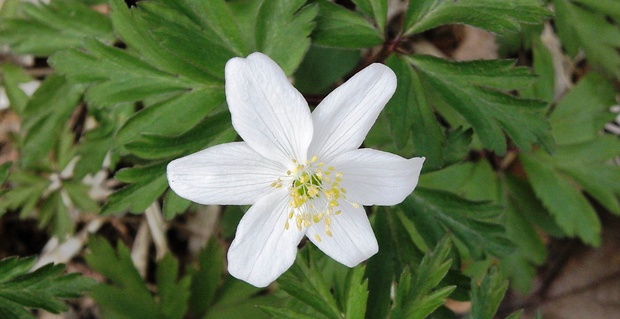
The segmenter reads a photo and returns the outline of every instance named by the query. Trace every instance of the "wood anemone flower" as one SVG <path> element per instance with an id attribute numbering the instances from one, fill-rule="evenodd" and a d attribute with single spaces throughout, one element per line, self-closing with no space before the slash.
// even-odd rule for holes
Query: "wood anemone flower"
<path id="1" fill-rule="evenodd" d="M 173 161 L 168 165 L 167 174 L 170 187 L 180 196 L 200 204 L 252 205 L 242 218 L 228 253 L 228 269 L 231 275 L 258 287 L 268 286 L 293 264 L 300 240 L 305 236 L 327 255 L 346 266 L 353 267 L 376 253 L 378 246 L 363 205 L 394 205 L 403 201 L 417 185 L 424 158 L 406 159 L 393 154 L 371 149 L 359 149 L 369 130 L 396 89 L 396 77 L 392 70 L 381 64 L 373 64 L 358 73 L 331 93 L 311 112 L 303 96 L 292 86 L 279 66 L 263 53 L 254 53 L 245 58 L 232 58 L 225 66 L 225 89 L 233 126 L 244 141 L 218 145 Z"/>

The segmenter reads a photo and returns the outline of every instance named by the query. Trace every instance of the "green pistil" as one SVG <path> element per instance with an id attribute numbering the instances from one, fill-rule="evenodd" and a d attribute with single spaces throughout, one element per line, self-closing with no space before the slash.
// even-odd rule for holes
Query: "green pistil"
<path id="1" fill-rule="evenodd" d="M 318 196 L 318 191 L 322 185 L 322 181 L 320 177 L 316 174 L 311 175 L 306 172 L 304 172 L 299 178 L 295 180 L 293 185 L 296 190 L 297 194 L 302 197 L 313 198 Z"/>

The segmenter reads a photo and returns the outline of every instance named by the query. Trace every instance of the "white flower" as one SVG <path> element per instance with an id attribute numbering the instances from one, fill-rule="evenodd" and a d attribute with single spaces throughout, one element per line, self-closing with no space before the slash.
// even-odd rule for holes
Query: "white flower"
<path id="1" fill-rule="evenodd" d="M 381 64 L 370 65 L 331 93 L 311 112 L 303 96 L 291 85 L 278 65 L 264 54 L 254 53 L 245 58 L 232 58 L 225 66 L 225 88 L 233 126 L 244 141 L 218 145 L 171 162 L 166 169 L 170 186 L 178 195 L 201 204 L 243 205 L 252 204 L 239 223 L 235 237 L 228 251 L 228 269 L 231 275 L 258 287 L 267 286 L 290 267 L 294 261 L 299 243 L 304 235 L 326 254 L 346 266 L 353 267 L 376 253 L 378 246 L 365 211 L 361 205 L 394 205 L 403 201 L 416 186 L 424 158 L 406 159 L 393 154 L 371 149 L 358 149 L 396 87 L 396 78 L 391 69 Z"/>

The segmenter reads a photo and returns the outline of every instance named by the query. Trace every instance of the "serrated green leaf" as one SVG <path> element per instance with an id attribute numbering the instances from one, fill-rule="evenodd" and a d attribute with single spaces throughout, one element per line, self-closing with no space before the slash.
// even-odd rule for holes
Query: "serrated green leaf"
<path id="1" fill-rule="evenodd" d="M 118 107 L 112 112 L 107 111 L 93 110 L 93 117 L 98 121 L 98 126 L 95 128 L 86 132 L 82 137 L 79 144 L 76 145 L 76 154 L 79 158 L 74 170 L 74 177 L 81 180 L 88 174 L 94 176 L 104 168 L 106 157 L 109 159 L 108 167 L 114 169 L 116 153 L 116 144 L 113 137 L 119 126 L 124 113 L 127 107 Z"/>
<path id="2" fill-rule="evenodd" d="M 197 23 L 195 16 L 205 19 L 195 5 L 199 1 L 187 0 L 173 2 L 165 1 L 152 1 L 139 4 L 139 13 L 144 22 L 144 26 L 159 43 L 161 49 L 166 50 L 170 54 L 186 62 L 195 68 L 220 80 L 222 79 L 222 71 L 227 60 L 241 52 L 233 52 L 211 29 L 204 30 L 208 25 Z M 184 48 L 179 50 L 174 48 Z"/>
<path id="3" fill-rule="evenodd" d="M 216 239 L 212 238 L 201 252 L 198 258 L 198 271 L 192 275 L 190 290 L 191 292 L 189 302 L 189 312 L 196 317 L 203 317 L 206 312 L 215 299 L 217 288 L 221 281 L 223 272 L 223 262 L 224 254 L 222 248 L 218 243 Z"/>
<path id="4" fill-rule="evenodd" d="M 189 206 L 190 206 L 191 202 L 179 196 L 173 191 L 170 188 L 165 194 L 163 201 L 162 210 L 163 215 L 166 220 L 171 220 L 177 215 L 182 213 L 186 211 Z"/>
<path id="5" fill-rule="evenodd" d="M 24 120 L 22 130 L 26 132 L 21 151 L 20 163 L 22 167 L 31 167 L 35 165 L 51 151 L 56 146 L 62 131 L 66 129 L 66 124 L 69 119 L 71 114 L 81 98 L 84 88 L 70 83 L 62 77 L 57 75 L 51 75 L 44 81 L 39 89 L 35 93 L 24 109 Z"/>
<path id="6" fill-rule="evenodd" d="M 551 124 L 553 129 L 552 134 L 558 145 L 579 143 L 580 142 L 589 142 L 597 137 L 604 124 L 614 119 L 614 114 L 609 111 L 609 107 L 616 103 L 615 98 L 616 92 L 612 84 L 600 75 L 594 72 L 590 72 L 578 82 L 576 86 L 571 90 L 564 97 L 553 110 L 549 118 Z"/>
<path id="7" fill-rule="evenodd" d="M 317 319 L 315 315 L 310 315 L 298 312 L 298 311 L 286 308 L 282 308 L 265 306 L 259 306 L 260 309 L 264 311 L 270 315 L 274 318 L 283 319 Z"/>
<path id="8" fill-rule="evenodd" d="M 620 204 L 619 200 L 620 192 L 620 167 L 614 164 L 610 161 L 620 156 L 620 141 L 617 137 L 609 135 L 604 135 L 587 142 L 562 145 L 553 159 L 554 166 L 560 172 L 567 175 L 580 185 L 586 191 L 613 213 L 620 214 Z"/>
<path id="9" fill-rule="evenodd" d="M 300 301 L 308 305 L 318 312 L 324 315 L 328 318 L 336 319 L 340 318 L 340 311 L 327 283 L 323 277 L 315 267 L 309 267 L 299 256 L 292 267 L 279 278 L 278 282 L 281 288 L 289 294 Z"/>
<path id="10" fill-rule="evenodd" d="M 552 150 L 553 144 L 549 126 L 541 113 L 547 104 L 541 101 L 519 98 L 502 92 L 502 90 L 515 89 L 527 85 L 532 79 L 530 72 L 524 68 L 514 68 L 512 61 L 497 60 L 493 61 L 451 62 L 429 56 L 417 56 L 406 58 L 412 65 L 415 71 L 419 73 L 425 88 L 425 94 L 435 94 L 467 120 L 471 125 L 484 145 L 499 154 L 504 154 L 506 149 L 506 142 L 502 129 L 511 137 L 516 145 L 522 149 L 530 149 L 532 144 L 538 143 L 548 151 Z"/>
<path id="11" fill-rule="evenodd" d="M 476 284 L 472 278 L 472 290 L 471 294 L 472 305 L 471 314 L 472 318 L 483 319 L 493 319 L 501 301 L 502 301 L 508 287 L 508 281 L 503 278 L 502 277 L 496 268 L 492 268 L 482 281 L 480 285 Z"/>
<path id="12" fill-rule="evenodd" d="M 442 166 L 444 162 L 443 147 L 444 136 L 426 95 L 422 93 L 424 89 L 419 76 L 406 61 L 395 56 L 391 56 L 386 63 L 396 74 L 398 80 L 396 91 L 386 106 L 385 111 L 390 121 L 390 129 L 398 148 L 403 148 L 411 136 L 416 154 L 426 156 L 424 169 L 432 169 Z"/>
<path id="13" fill-rule="evenodd" d="M 190 282 L 190 278 L 186 276 L 178 279 L 179 275 L 179 263 L 172 255 L 168 254 L 157 264 L 156 279 L 158 287 L 159 303 L 162 316 L 167 319 L 182 319 L 187 311 L 190 294 L 189 290 Z"/>
<path id="14" fill-rule="evenodd" d="M 419 250 L 425 252 L 429 251 L 429 248 L 424 239 L 416 228 L 414 223 L 404 215 L 402 211 L 398 210 L 395 213 L 399 220 L 402 224 L 403 228 L 409 236 L 412 242 L 415 243 Z"/>
<path id="15" fill-rule="evenodd" d="M 347 287 L 346 298 L 346 303 L 344 308 L 345 318 L 350 319 L 364 319 L 365 315 L 368 295 L 368 281 L 364 277 L 365 267 L 359 266 L 352 269 L 347 275 L 345 287 Z"/>
<path id="16" fill-rule="evenodd" d="M 23 308 L 40 308 L 57 314 L 68 309 L 60 299 L 76 298 L 95 285 L 95 280 L 76 274 L 63 275 L 65 266 L 61 264 L 48 264 L 34 271 L 30 272 L 36 261 L 36 258 L 25 258 L 21 259 L 12 257 L 0 261 L 0 314 L 4 314 L 8 318 L 34 318 Z"/>
<path id="17" fill-rule="evenodd" d="M 532 86 L 521 91 L 521 93 L 524 97 L 540 99 L 549 103 L 553 103 L 555 96 L 555 72 L 554 68 L 553 57 L 551 53 L 543 43 L 540 37 L 536 37 L 532 42 L 533 68 L 537 76 L 536 80 Z"/>
<path id="18" fill-rule="evenodd" d="M 8 210 L 19 210 L 22 217 L 27 216 L 31 216 L 35 206 L 49 185 L 50 181 L 40 176 L 18 171 L 16 171 L 9 176 L 9 181 L 20 186 L 18 187 L 14 187 L 5 193 L 0 201 L 0 216 Z"/>
<path id="19" fill-rule="evenodd" d="M 453 234 L 468 250 L 472 257 L 479 259 L 486 254 L 496 256 L 501 258 L 511 253 L 513 249 L 512 243 L 505 238 L 505 230 L 499 221 L 500 213 L 499 207 L 486 202 L 476 202 L 467 200 L 448 192 L 428 189 L 418 187 L 415 191 L 403 204 L 405 214 L 416 224 L 417 229 L 423 229 L 431 234 L 421 233 L 425 236 L 430 237 L 441 238 L 449 233 Z"/>
<path id="20" fill-rule="evenodd" d="M 352 0 L 358 7 L 362 11 L 368 15 L 373 18 L 379 29 L 380 30 L 384 30 L 386 26 L 388 9 L 388 0 Z"/>
<path id="21" fill-rule="evenodd" d="M 147 61 L 149 64 L 158 66 L 162 71 L 172 74 L 182 74 L 195 81 L 208 83 L 213 82 L 222 76 L 214 77 L 196 68 L 191 61 L 186 61 L 171 53 L 171 50 L 177 47 L 168 48 L 160 46 L 160 40 L 154 37 L 149 30 L 147 23 L 144 19 L 141 12 L 137 8 L 129 9 L 124 1 L 115 0 L 110 2 L 111 15 L 110 16 L 115 30 L 128 46 L 139 53 L 140 57 Z M 214 3 L 217 1 L 209 1 L 209 3 Z M 176 2 L 168 2 L 174 5 Z"/>
<path id="22" fill-rule="evenodd" d="M 12 164 L 12 162 L 7 162 L 0 165 L 0 185 L 2 185 L 6 180 L 9 175 L 9 169 L 11 168 Z"/>
<path id="23" fill-rule="evenodd" d="M 497 201 L 499 198 L 499 193 L 496 173 L 487 161 L 479 161 L 475 162 L 468 162 L 460 164 L 456 164 L 441 170 L 422 175 L 420 179 L 419 185 L 424 187 L 447 191 L 460 195 L 470 200 L 489 201 Z"/>
<path id="24" fill-rule="evenodd" d="M 342 79 L 348 72 L 352 71 L 359 61 L 360 55 L 359 51 L 325 47 L 313 45 L 309 49 L 302 62 L 294 75 L 295 80 L 294 85 L 302 94 L 328 94 L 333 88 L 333 84 Z"/>
<path id="25" fill-rule="evenodd" d="M 9 106 L 17 115 L 21 116 L 29 99 L 28 95 L 21 89 L 20 84 L 32 81 L 33 79 L 25 73 L 24 69 L 9 63 L 0 65 L 2 87 L 4 86 L 7 97 L 10 103 Z"/>
<path id="26" fill-rule="evenodd" d="M 62 186 L 63 190 L 66 192 L 72 203 L 76 207 L 82 212 L 87 213 L 97 213 L 99 210 L 99 206 L 89 195 L 90 187 L 86 185 L 79 182 L 71 181 L 65 181 Z"/>
<path id="27" fill-rule="evenodd" d="M 69 234 L 73 233 L 75 226 L 74 222 L 69 213 L 69 210 L 62 198 L 61 191 L 55 191 L 42 201 L 39 208 L 38 220 L 41 227 L 48 227 L 54 235 L 61 238 L 65 237 Z"/>
<path id="28" fill-rule="evenodd" d="M 315 27 L 314 20 L 317 14 L 317 7 L 311 4 L 305 6 L 306 0 L 289 0 L 287 1 L 263 1 L 258 13 L 256 24 L 256 51 L 262 52 L 269 56 L 278 63 L 287 75 L 292 74 L 302 60 L 310 45 L 310 34 Z"/>
<path id="29" fill-rule="evenodd" d="M 451 249 L 450 242 L 447 237 L 438 243 L 434 250 L 427 253 L 418 267 L 411 274 L 407 267 L 401 275 L 398 285 L 393 309 L 390 318 L 396 319 L 405 318 L 410 319 L 425 318 L 440 306 L 445 303 L 445 299 L 455 288 L 455 286 L 437 287 L 442 279 L 446 276 L 452 262 L 448 257 Z"/>
<path id="30" fill-rule="evenodd" d="M 108 197 L 108 202 L 103 206 L 101 214 L 110 214 L 121 213 L 127 211 L 134 213 L 141 213 L 165 191 L 168 185 L 165 173 L 165 164 L 158 164 L 137 168 L 126 169 L 119 171 L 115 177 L 120 180 L 128 183 L 132 183 L 117 191 Z"/>
<path id="31" fill-rule="evenodd" d="M 273 294 L 264 294 L 263 290 L 252 286 L 246 283 L 228 276 L 224 283 L 218 288 L 215 299 L 215 303 L 210 306 L 206 315 L 202 319 L 231 319 L 244 318 L 265 319 L 272 318 L 267 314 L 258 306 L 277 307 L 282 307 L 283 300 Z"/>
<path id="32" fill-rule="evenodd" d="M 551 164 L 548 156 L 539 152 L 532 154 L 521 154 L 520 159 L 536 194 L 555 218 L 558 224 L 567 235 L 580 237 L 585 242 L 591 245 L 598 246 L 600 242 L 601 225 L 596 213 L 593 208 L 579 190 L 572 186 L 570 180 L 555 170 Z"/>
<path id="33" fill-rule="evenodd" d="M 83 1 L 73 0 L 49 2 L 48 4 L 40 3 L 21 2 L 18 9 L 22 16 L 3 19 L 0 24 L 0 43 L 9 44 L 12 51 L 21 54 L 32 54 L 42 56 L 48 56 L 60 50 L 81 46 L 84 39 L 91 37 L 97 38 L 110 43 L 114 38 L 110 21 L 106 16 L 88 7 Z"/>
<path id="34" fill-rule="evenodd" d="M 523 310 L 518 310 L 514 312 L 507 317 L 505 318 L 508 319 L 520 319 L 523 312 Z"/>
<path id="35" fill-rule="evenodd" d="M 458 128 L 447 131 L 443 153 L 444 155 L 444 165 L 446 166 L 454 164 L 460 162 L 466 158 L 469 153 L 470 149 L 470 144 L 472 143 L 473 129 L 463 129 L 462 127 L 458 127 Z"/>
<path id="36" fill-rule="evenodd" d="M 620 17 L 618 4 L 611 1 L 585 1 L 553 0 L 556 16 L 555 20 L 558 33 L 563 45 L 571 55 L 576 55 L 581 47 L 584 50 L 589 61 L 602 71 L 616 78 L 620 78 L 620 55 L 618 51 L 620 47 Z M 610 21 L 609 16 L 613 16 L 616 21 Z"/>
<path id="37" fill-rule="evenodd" d="M 510 278 L 514 289 L 522 293 L 527 293 L 531 288 L 533 279 L 536 274 L 536 268 L 545 262 L 547 255 L 546 248 L 538 232 L 533 223 L 528 220 L 519 203 L 528 199 L 522 198 L 518 198 L 519 195 L 511 192 L 510 187 L 505 186 L 504 213 L 507 236 L 513 241 L 518 248 L 500 264 L 501 270 Z M 539 211 L 531 211 L 530 214 L 535 214 L 544 216 L 548 216 L 541 206 Z"/>
<path id="38" fill-rule="evenodd" d="M 135 268 L 131 259 L 129 250 L 123 244 L 119 244 L 116 250 L 103 238 L 95 237 L 90 239 L 89 244 L 90 253 L 85 257 L 90 267 L 112 281 L 113 285 L 101 284 L 94 288 L 89 295 L 96 300 L 102 310 L 102 314 L 110 318 L 159 318 L 158 306 Z"/>
<path id="39" fill-rule="evenodd" d="M 543 7 L 541 2 L 537 0 L 519 0 L 507 1 L 485 0 L 465 0 L 457 1 L 435 0 L 423 0 L 421 1 L 410 1 L 405 17 L 404 30 L 406 35 L 422 32 L 445 24 L 466 24 L 499 33 L 520 31 L 520 24 L 536 24 L 551 16 L 551 12 Z"/>
<path id="40" fill-rule="evenodd" d="M 119 143 L 124 144 L 138 139 L 143 135 L 149 135 L 172 136 L 179 135 L 184 133 L 192 135 L 196 135 L 195 129 L 191 130 L 188 129 L 205 122 L 205 117 L 211 113 L 216 107 L 224 102 L 224 97 L 222 89 L 204 89 L 185 94 L 178 95 L 161 103 L 153 105 L 137 113 L 128 119 L 118 132 L 116 137 Z M 212 123 L 220 125 L 226 124 L 231 127 L 229 117 L 227 117 L 225 123 L 219 122 Z"/>
<path id="41" fill-rule="evenodd" d="M 565 237 L 566 235 L 562 229 L 557 224 L 555 220 L 537 197 L 530 185 L 525 179 L 520 178 L 510 175 L 505 175 L 502 181 L 506 187 L 505 191 L 513 206 L 526 218 L 528 222 L 534 225 L 542 230 L 546 233 L 556 237 Z"/>
<path id="42" fill-rule="evenodd" d="M 102 311 L 102 315 L 106 318 L 162 318 L 179 319 L 183 317 L 187 308 L 187 303 L 189 296 L 189 277 L 178 278 L 178 261 L 169 254 L 158 262 L 155 276 L 158 290 L 155 294 L 150 292 L 134 266 L 128 248 L 120 243 L 115 250 L 104 238 L 95 237 L 90 239 L 89 248 L 91 253 L 86 256 L 86 260 L 91 267 L 111 281 L 111 284 L 102 284 L 94 288 L 90 295 L 96 300 Z"/>
<path id="43" fill-rule="evenodd" d="M 230 123 L 230 116 L 228 112 L 222 112 L 222 113 L 206 118 L 200 123 L 183 134 L 179 136 L 163 136 L 143 134 L 142 138 L 127 145 L 126 148 L 136 156 L 147 159 L 169 159 L 192 153 L 218 143 L 227 142 L 232 142 L 236 135 Z"/>
<path id="44" fill-rule="evenodd" d="M 393 233 L 390 228 L 389 215 L 379 211 L 373 224 L 373 229 L 375 232 L 379 247 L 382 247 L 376 255 L 369 259 L 366 269 L 369 282 L 369 296 L 367 304 L 367 318 L 387 318 L 390 309 L 392 285 L 394 280 L 393 276 L 395 260 L 392 258 L 396 251 L 390 237 Z"/>
<path id="45" fill-rule="evenodd" d="M 366 48 L 376 46 L 383 42 L 383 37 L 382 32 L 378 30 L 367 20 L 356 12 L 348 10 L 341 6 L 327 1 L 322 0 L 318 2 L 319 10 L 317 18 L 317 26 L 312 35 L 315 44 L 325 46 L 341 48 Z"/>

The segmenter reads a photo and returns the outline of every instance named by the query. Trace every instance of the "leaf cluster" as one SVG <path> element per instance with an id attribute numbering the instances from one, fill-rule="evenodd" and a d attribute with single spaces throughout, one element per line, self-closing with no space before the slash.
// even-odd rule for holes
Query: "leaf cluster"
<path id="1" fill-rule="evenodd" d="M 96 283 L 93 279 L 84 277 L 77 273 L 69 274 L 63 274 L 65 267 L 61 264 L 47 264 L 33 271 L 36 261 L 36 257 L 22 258 L 11 257 L 0 261 L 0 314 L 3 318 L 32 319 L 37 318 L 27 309 L 43 309 L 53 313 L 58 313 L 68 310 L 67 305 L 61 300 L 80 297 L 82 293 L 92 288 Z"/>

